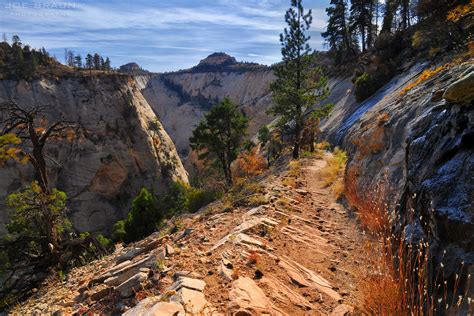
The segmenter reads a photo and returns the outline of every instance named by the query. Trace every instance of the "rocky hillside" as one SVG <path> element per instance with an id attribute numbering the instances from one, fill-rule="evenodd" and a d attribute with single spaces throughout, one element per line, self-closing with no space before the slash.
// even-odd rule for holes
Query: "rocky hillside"
<path id="1" fill-rule="evenodd" d="M 252 63 L 239 63 L 232 57 L 223 53 L 215 53 L 204 59 L 196 66 L 190 69 L 162 74 L 157 74 L 146 76 L 135 76 L 144 96 L 160 119 L 168 133 L 174 142 L 181 157 L 186 158 L 189 152 L 189 138 L 193 130 L 205 113 L 216 102 L 228 97 L 238 104 L 245 113 L 251 118 L 249 133 L 254 135 L 260 126 L 269 122 L 271 118 L 264 113 L 272 101 L 269 92 L 269 84 L 274 78 L 273 73 L 270 68 Z"/>
<path id="2" fill-rule="evenodd" d="M 177 154 L 174 146 L 152 109 L 131 78 L 123 75 L 102 75 L 100 76 L 35 80 L 31 82 L 3 80 L 0 85 L 0 102 L 13 101 L 24 107 L 32 105 L 48 105 L 48 116 L 55 121 L 63 114 L 66 120 L 77 122 L 80 128 L 76 136 L 68 142 L 53 142 L 47 149 L 52 180 L 51 184 L 66 192 L 69 198 L 70 217 L 75 228 L 80 231 L 105 231 L 116 221 L 124 217 L 128 211 L 132 199 L 142 186 L 162 191 L 171 180 L 187 181 L 187 175 Z M 33 169 L 28 165 L 11 164 L 8 168 L 0 168 L 0 233 L 5 234 L 4 225 L 8 217 L 4 202 L 7 194 L 24 187 L 33 180 Z"/>
<path id="3" fill-rule="evenodd" d="M 348 315 L 360 306 L 362 298 L 357 281 L 368 274 L 363 247 L 364 237 L 355 220 L 335 198 L 322 180 L 321 174 L 332 154 L 327 153 L 316 159 L 303 159 L 296 164 L 281 163 L 252 183 L 246 184 L 255 190 L 260 206 L 255 205 L 256 199 L 242 200 L 240 195 L 232 197 L 235 202 L 230 206 L 223 200 L 213 203 L 196 214 L 180 216 L 163 229 L 136 243 L 117 248 L 114 253 L 83 267 L 72 270 L 63 281 L 52 281 L 36 291 L 29 300 L 11 310 L 11 314 L 121 314 L 130 316 L 147 315 L 172 316 L 203 315 Z"/>
<path id="4" fill-rule="evenodd" d="M 323 127 L 326 137 L 348 151 L 350 158 L 346 173 L 346 196 L 353 205 L 360 209 L 380 208 L 387 211 L 396 211 L 391 214 L 399 230 L 404 230 L 410 238 L 429 240 L 439 263 L 444 250 L 451 263 L 445 270 L 453 274 L 463 261 L 470 272 L 474 271 L 474 194 L 474 106 L 474 69 L 472 60 L 448 60 L 436 64 L 418 64 L 406 65 L 402 72 L 370 98 L 360 104 L 355 102 L 350 78 L 333 81 L 333 94 L 329 100 L 336 103 L 335 110 Z"/>

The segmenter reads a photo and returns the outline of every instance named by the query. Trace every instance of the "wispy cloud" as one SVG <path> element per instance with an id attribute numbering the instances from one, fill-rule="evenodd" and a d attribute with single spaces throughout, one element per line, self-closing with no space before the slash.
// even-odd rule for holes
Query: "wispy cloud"
<path id="1" fill-rule="evenodd" d="M 278 37 L 284 26 L 284 12 L 290 2 L 286 0 L 205 0 L 201 1 L 187 0 L 178 0 L 167 2 L 152 0 L 138 0 L 134 2 L 111 0 L 98 2 L 91 0 L 78 0 L 70 2 L 66 0 L 25 0 L 18 2 L 4 0 L 0 5 L 0 30 L 10 35 L 17 34 L 27 43 L 35 47 L 43 47 L 61 58 L 66 47 L 78 53 L 97 52 L 111 57 L 114 67 L 130 61 L 136 61 L 144 67 L 154 71 L 167 71 L 191 66 L 213 51 L 225 51 L 245 60 L 269 64 L 279 61 L 280 47 Z M 317 49 L 322 49 L 322 41 L 319 34 L 326 22 L 324 9 L 330 0 L 307 0 L 304 5 L 313 10 L 312 46 Z"/>

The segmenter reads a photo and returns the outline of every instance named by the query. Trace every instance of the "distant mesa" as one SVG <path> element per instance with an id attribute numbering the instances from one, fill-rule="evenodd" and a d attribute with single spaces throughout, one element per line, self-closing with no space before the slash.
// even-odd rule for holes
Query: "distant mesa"
<path id="1" fill-rule="evenodd" d="M 262 70 L 267 70 L 266 66 L 260 65 L 256 63 L 242 62 L 237 61 L 236 58 L 229 55 L 223 52 L 217 52 L 210 55 L 204 59 L 200 61 L 198 65 L 190 69 L 178 71 L 181 72 L 202 73 L 203 72 L 240 72 Z"/>
<path id="2" fill-rule="evenodd" d="M 137 63 L 133 62 L 129 62 L 131 63 L 128 63 L 119 67 L 119 72 L 127 74 L 136 75 L 145 74 L 149 74 L 149 71 L 146 70 L 140 67 Z"/>
<path id="3" fill-rule="evenodd" d="M 233 57 L 223 52 L 217 52 L 210 55 L 206 58 L 200 61 L 200 62 L 197 67 L 202 66 L 225 66 L 230 65 L 237 64 L 237 60 Z"/>

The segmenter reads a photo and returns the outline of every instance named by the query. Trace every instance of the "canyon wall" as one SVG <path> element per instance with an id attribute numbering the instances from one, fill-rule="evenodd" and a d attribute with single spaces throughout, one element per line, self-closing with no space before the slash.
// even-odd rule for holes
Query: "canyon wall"
<path id="1" fill-rule="evenodd" d="M 394 224 L 399 231 L 404 231 L 408 238 L 429 240 L 435 257 L 435 261 L 440 262 L 444 251 L 450 260 L 446 268 L 447 273 L 455 273 L 462 261 L 472 273 L 474 269 L 474 164 L 474 108 L 473 104 L 474 68 L 471 61 L 436 65 L 416 64 L 409 66 L 371 97 L 360 104 L 356 102 L 349 78 L 332 81 L 335 88 L 330 99 L 336 106 L 331 116 L 322 127 L 325 135 L 332 143 L 344 147 L 350 157 L 346 171 L 346 188 L 349 201 L 357 208 L 382 208 L 389 211 Z M 437 73 L 430 71 L 443 65 L 443 69 Z M 405 89 L 409 84 L 413 84 L 411 89 Z"/>
<path id="2" fill-rule="evenodd" d="M 186 70 L 163 74 L 141 75 L 136 76 L 137 83 L 146 99 L 160 119 L 176 146 L 178 151 L 182 158 L 186 158 L 189 153 L 189 138 L 192 132 L 204 115 L 211 107 L 215 103 L 227 97 L 236 103 L 239 107 L 250 119 L 249 134 L 253 136 L 261 125 L 269 123 L 273 118 L 265 113 L 272 101 L 269 89 L 270 82 L 274 79 L 273 71 L 268 67 L 255 64 L 239 63 L 234 58 L 223 53 L 215 53 L 200 62 L 196 67 Z"/>
<path id="3" fill-rule="evenodd" d="M 131 205 L 131 201 L 143 185 L 158 192 L 164 190 L 171 181 L 181 180 L 187 182 L 187 176 L 174 145 L 153 111 L 137 87 L 132 77 L 114 74 L 71 78 L 49 79 L 36 80 L 31 82 L 2 80 L 0 84 L 0 102 L 13 101 L 23 107 L 38 105 L 47 105 L 47 117 L 52 121 L 58 120 L 62 115 L 66 120 L 78 123 L 78 130 L 75 137 L 68 141 L 51 141 L 46 148 L 52 185 L 66 192 L 69 199 L 69 214 L 75 228 L 80 231 L 106 231 L 116 221 L 125 217 Z M 24 165 L 8 162 L 8 168 L 0 168 L 0 234 L 6 233 L 4 225 L 8 220 L 8 213 L 4 202 L 7 194 L 25 187 L 33 180 L 33 170 L 29 164 Z"/>

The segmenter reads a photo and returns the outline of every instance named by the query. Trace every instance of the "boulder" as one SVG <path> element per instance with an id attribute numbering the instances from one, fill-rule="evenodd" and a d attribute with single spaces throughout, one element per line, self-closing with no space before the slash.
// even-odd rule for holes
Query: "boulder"
<path id="1" fill-rule="evenodd" d="M 241 277 L 232 283 L 232 288 L 229 294 L 229 298 L 231 302 L 231 308 L 250 311 L 257 314 L 264 313 L 271 313 L 272 305 L 269 299 L 253 280 L 247 277 Z"/>
<path id="2" fill-rule="evenodd" d="M 158 297 L 147 297 L 141 301 L 134 307 L 124 313 L 123 316 L 144 316 L 149 315 L 148 313 L 153 306 L 159 301 Z"/>
<path id="3" fill-rule="evenodd" d="M 171 291 L 175 291 L 180 289 L 184 287 L 190 289 L 198 291 L 203 291 L 206 285 L 207 284 L 203 281 L 198 279 L 189 278 L 180 276 L 177 280 L 169 289 Z"/>
<path id="4" fill-rule="evenodd" d="M 471 104 L 474 99 L 474 70 L 470 69 L 472 70 L 460 79 L 450 85 L 446 90 L 443 96 L 443 98 L 452 103 L 467 104 Z"/>
<path id="5" fill-rule="evenodd" d="M 348 316 L 353 314 L 354 312 L 354 308 L 348 305 L 342 304 L 340 304 L 332 311 L 330 315 L 333 316 Z"/>
<path id="6" fill-rule="evenodd" d="M 165 245 L 166 255 L 166 256 L 170 257 L 171 256 L 174 254 L 175 254 L 175 250 L 174 249 L 171 245 L 167 244 Z"/>
<path id="7" fill-rule="evenodd" d="M 185 287 L 180 288 L 176 294 L 169 298 L 171 302 L 181 303 L 186 311 L 192 315 L 208 315 L 206 312 L 209 304 L 204 295 L 201 291 L 192 290 Z"/>
<path id="8" fill-rule="evenodd" d="M 115 290 L 119 293 L 121 297 L 129 297 L 133 295 L 136 291 L 140 290 L 143 286 L 148 277 L 148 274 L 144 272 L 139 272 L 124 282 L 119 285 Z"/>
<path id="9" fill-rule="evenodd" d="M 143 316 L 185 316 L 185 311 L 183 307 L 180 303 L 174 302 L 160 302 L 156 304 Z"/>
<path id="10" fill-rule="evenodd" d="M 140 271 L 140 269 L 146 268 L 150 268 L 156 263 L 157 257 L 152 255 L 144 258 L 138 261 L 113 272 L 108 278 L 104 280 L 104 283 L 109 286 L 115 286 L 123 282 Z"/>

